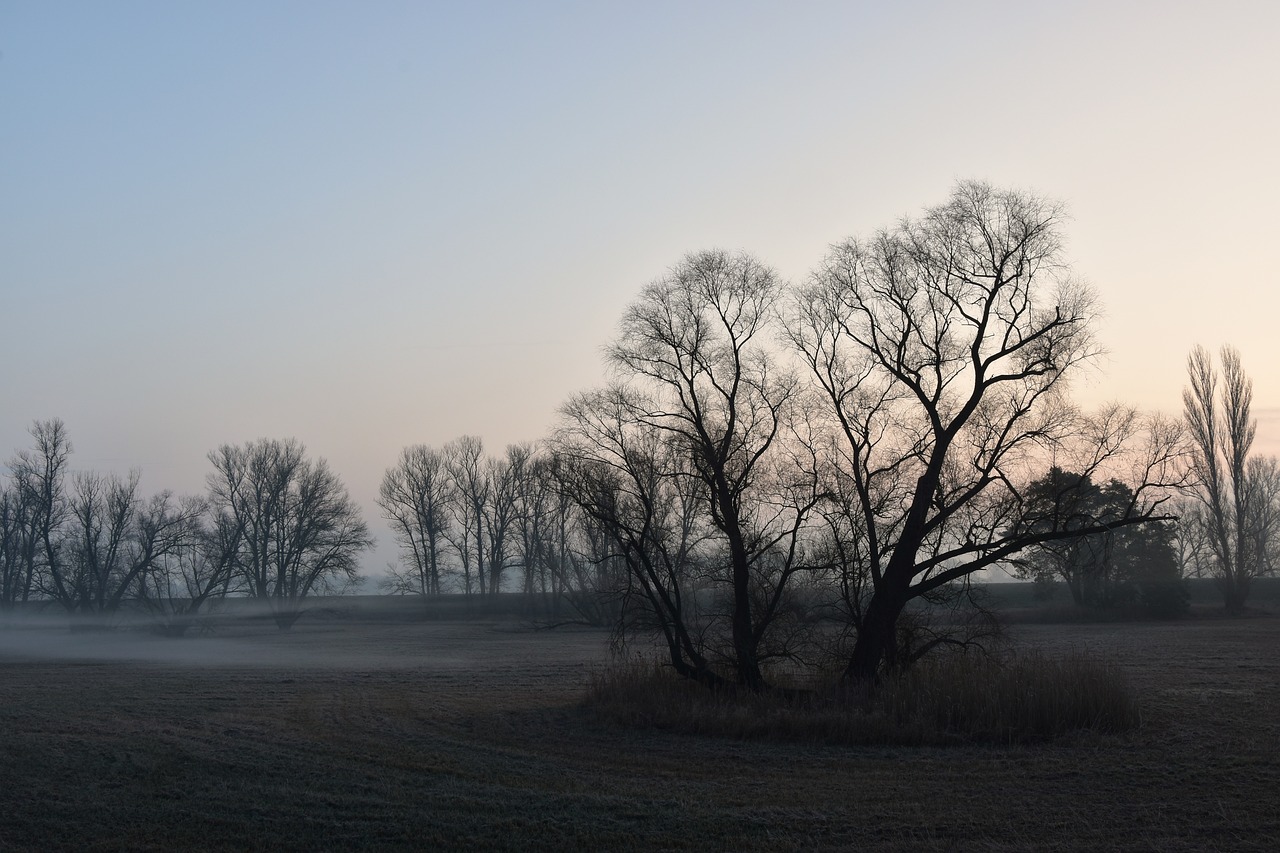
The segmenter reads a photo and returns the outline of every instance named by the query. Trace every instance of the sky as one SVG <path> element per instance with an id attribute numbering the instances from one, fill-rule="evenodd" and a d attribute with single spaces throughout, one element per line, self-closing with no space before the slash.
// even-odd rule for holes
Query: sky
<path id="1" fill-rule="evenodd" d="M 1280 229 L 1280 4 L 1272 2 L 640 2 L 83 2 L 0 0 L 0 459 L 28 444 L 31 421 L 58 416 L 69 426 L 76 469 L 141 470 L 144 490 L 202 491 L 211 448 L 261 437 L 297 437 L 341 475 L 380 542 L 364 566 L 373 575 L 396 554 L 374 502 L 380 477 L 404 446 L 479 434 L 491 451 L 546 435 L 566 397 L 604 380 L 602 353 L 627 303 L 689 251 L 742 248 L 800 282 L 833 245 L 943 202 L 957 179 L 979 179 L 1060 199 L 1069 210 L 1067 255 L 1105 307 L 1097 334 L 1109 354 L 1075 389 L 1086 406 L 1116 400 L 1176 415 L 1191 347 L 1235 345 L 1254 381 L 1260 450 L 1280 453 L 1280 277 L 1273 255 Z"/>

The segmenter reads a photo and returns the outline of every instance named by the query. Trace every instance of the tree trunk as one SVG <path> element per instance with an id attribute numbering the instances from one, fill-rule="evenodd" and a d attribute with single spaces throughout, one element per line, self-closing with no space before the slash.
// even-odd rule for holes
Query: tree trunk
<path id="1" fill-rule="evenodd" d="M 892 662 L 896 645 L 896 625 L 905 603 L 897 598 L 881 594 L 873 594 L 858 633 L 853 652 L 842 679 L 847 684 L 870 684 L 877 678 L 882 661 Z"/>
<path id="2" fill-rule="evenodd" d="M 764 688 L 764 682 L 756 652 L 757 645 L 753 623 L 750 593 L 750 569 L 747 554 L 736 524 L 727 530 L 730 548 L 734 603 L 731 622 L 733 643 L 740 683 L 753 692 L 761 692 Z"/>
<path id="3" fill-rule="evenodd" d="M 1085 599 L 1082 587 L 1082 579 L 1078 573 L 1070 572 L 1066 574 L 1067 584 L 1072 596 L 1074 604 L 1079 607 L 1085 606 Z"/>
<path id="4" fill-rule="evenodd" d="M 1248 581 L 1227 575 L 1219 579 L 1219 586 L 1223 595 L 1225 608 L 1228 613 L 1234 615 L 1241 615 L 1244 611 L 1248 593 Z"/>
<path id="5" fill-rule="evenodd" d="M 273 618 L 279 630 L 284 631 L 289 631 L 300 617 L 303 612 L 294 604 L 285 609 L 278 610 L 273 614 Z"/>

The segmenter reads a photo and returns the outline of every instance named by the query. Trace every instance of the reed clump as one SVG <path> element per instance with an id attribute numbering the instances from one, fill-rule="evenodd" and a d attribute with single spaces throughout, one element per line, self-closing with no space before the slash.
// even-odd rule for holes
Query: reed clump
<path id="1" fill-rule="evenodd" d="M 586 704 L 602 718 L 622 725 L 720 737 L 865 745 L 914 745 L 960 743 L 1022 743 L 1046 741 L 1075 732 L 1111 734 L 1134 729 L 1140 722 L 1139 708 L 1128 680 L 1115 665 L 1077 651 L 1055 658 L 1039 652 L 1027 652 L 998 659 L 977 655 L 954 655 L 922 660 L 904 673 L 886 675 L 876 685 L 847 686 L 830 677 L 758 694 L 734 687 L 710 688 L 679 677 L 658 662 L 635 659 L 617 663 L 594 674 L 589 686 Z"/>

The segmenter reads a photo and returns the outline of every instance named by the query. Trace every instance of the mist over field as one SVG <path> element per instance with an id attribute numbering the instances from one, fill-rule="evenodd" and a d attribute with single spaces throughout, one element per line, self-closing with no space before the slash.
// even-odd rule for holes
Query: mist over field
<path id="1" fill-rule="evenodd" d="M 286 634 L 275 629 L 268 606 L 236 601 L 232 615 L 209 621 L 178 642 L 155 631 L 155 621 L 140 615 L 117 617 L 108 624 L 48 614 L 7 616 L 0 621 L 0 656 L 30 662 L 122 662 L 180 667 L 257 667 L 305 670 L 334 669 L 347 671 L 421 668 L 462 669 L 475 666 L 481 653 L 461 643 L 425 647 L 419 638 L 384 636 L 374 646 L 356 641 L 329 643 L 351 617 L 342 617 L 343 605 L 317 615 L 322 624 Z"/>
<path id="2" fill-rule="evenodd" d="M 1280 676 L 1274 655 L 1280 620 L 1202 618 L 1191 623 L 1063 623 L 1014 625 L 1016 642 L 1055 654 L 1071 649 L 1096 651 L 1124 671 L 1141 705 L 1144 723 L 1128 736 L 1083 735 L 1049 746 L 854 747 L 768 738 L 747 740 L 622 727 L 582 706 L 584 690 L 608 660 L 604 631 L 543 631 L 511 618 L 432 619 L 405 607 L 381 613 L 363 608 L 308 615 L 288 633 L 245 615 L 179 641 L 140 633 L 125 625 L 105 633 L 69 633 L 65 619 L 26 620 L 0 630 L 0 670 L 5 698 L 4 843 L 9 849 L 82 849 L 90 834 L 112 849 L 165 845 L 188 849 L 272 848 L 549 850 L 570 848 L 661 849 L 685 843 L 748 850 L 867 846 L 883 849 L 1142 847 L 1268 849 L 1280 834 L 1271 798 L 1280 730 L 1275 717 Z"/>

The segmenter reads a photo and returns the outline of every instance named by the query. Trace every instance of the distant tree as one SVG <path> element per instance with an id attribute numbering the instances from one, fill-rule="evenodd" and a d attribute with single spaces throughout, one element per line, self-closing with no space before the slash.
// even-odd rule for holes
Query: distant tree
<path id="1" fill-rule="evenodd" d="M 58 602 L 68 613 L 105 615 L 116 612 L 127 601 L 146 597 L 165 567 L 197 539 L 203 503 L 197 499 L 179 499 L 166 492 L 145 499 L 139 492 L 139 476 L 136 471 L 125 477 L 88 471 L 74 474 L 67 488 L 71 444 L 65 426 L 57 419 L 36 422 L 31 431 L 36 446 L 18 453 L 10 465 L 13 480 L 0 496 L 0 527 L 4 536 L 0 556 L 3 563 L 3 590 L 6 602 L 25 600 L 33 594 Z"/>
<path id="2" fill-rule="evenodd" d="M 512 557 L 519 510 L 518 502 L 531 463 L 532 449 L 530 445 L 510 445 L 502 458 L 488 458 L 484 461 L 485 479 L 488 483 L 487 498 L 482 510 L 484 535 L 486 541 L 484 555 L 488 565 L 487 591 L 494 595 L 500 593 L 508 562 Z"/>
<path id="3" fill-rule="evenodd" d="M 1122 551 L 1120 557 L 1125 575 L 1136 590 L 1138 603 L 1147 614 L 1159 618 L 1173 618 L 1183 615 L 1189 610 L 1190 600 L 1177 555 L 1176 522 L 1168 521 L 1134 527 L 1122 533 Z"/>
<path id="4" fill-rule="evenodd" d="M 224 445 L 208 455 L 214 469 L 208 478 L 209 498 L 214 511 L 229 516 L 234 527 L 244 530 L 234 562 L 249 594 L 270 605 L 278 627 L 289 629 L 302 613 L 302 601 L 314 593 L 337 591 L 358 580 L 358 555 L 373 544 L 366 526 L 345 487 L 323 459 L 307 459 L 304 446 L 295 439 L 277 440 L 262 439 L 242 445 Z"/>
<path id="5" fill-rule="evenodd" d="M 17 540 L 14 544 L 18 562 L 12 567 L 14 600 L 24 600 L 46 580 L 52 581 L 56 590 L 56 578 L 62 567 L 63 525 L 69 511 L 66 483 L 72 446 L 65 425 L 59 418 L 35 422 L 29 431 L 35 443 L 32 448 L 19 451 L 10 463 Z M 69 600 L 70 592 L 63 590 L 63 600 Z"/>
<path id="6" fill-rule="evenodd" d="M 26 601 L 32 592 L 34 560 L 28 558 L 29 546 L 32 542 L 30 535 L 30 520 L 31 510 L 22 491 L 11 483 L 0 483 L 0 608 L 7 610 L 19 602 Z"/>
<path id="7" fill-rule="evenodd" d="M 575 490 L 574 463 L 553 448 L 538 458 L 537 473 L 543 512 L 539 535 L 539 565 L 536 578 L 537 590 L 551 595 L 551 607 L 557 616 L 565 606 L 576 616 L 575 620 L 602 627 L 618 627 L 621 603 L 627 580 L 627 570 L 610 534 L 598 520 L 583 512 Z"/>
<path id="8" fill-rule="evenodd" d="M 462 436 L 445 445 L 446 469 L 454 486 L 456 498 L 452 506 L 454 518 L 446 533 L 459 559 L 463 576 L 463 590 L 468 596 L 474 592 L 485 593 L 487 588 L 486 567 L 486 512 L 492 489 L 481 438 L 473 436 Z"/>
<path id="9" fill-rule="evenodd" d="M 144 501 L 138 494 L 139 474 L 133 471 L 127 478 L 90 472 L 76 474 L 60 559 L 48 565 L 46 592 L 72 613 L 114 613 L 125 599 L 134 595 L 160 561 L 182 548 L 191 538 L 198 507 L 177 501 L 167 491 Z"/>
<path id="10" fill-rule="evenodd" d="M 1207 525 L 1205 521 L 1203 504 L 1195 496 L 1185 495 L 1174 501 L 1171 512 L 1177 516 L 1177 520 L 1173 527 L 1173 538 L 1174 554 L 1179 566 L 1180 574 L 1184 577 L 1210 577 L 1212 557 L 1209 544 Z"/>
<path id="11" fill-rule="evenodd" d="M 377 501 L 394 532 L 401 549 L 401 568 L 391 571 L 388 581 L 393 592 L 421 595 L 437 595 L 441 594 L 444 569 L 443 552 L 450 529 L 451 515 L 457 495 L 454 484 L 450 477 L 445 453 L 424 444 L 404 448 L 397 463 L 385 472 Z"/>
<path id="12" fill-rule="evenodd" d="M 1202 509 L 1194 521 L 1202 524 L 1209 551 L 1208 572 L 1216 581 L 1228 612 L 1242 613 L 1254 579 L 1273 570 L 1272 554 L 1280 533 L 1280 471 L 1274 458 L 1261 458 L 1250 455 L 1257 425 L 1251 415 L 1252 383 L 1244 372 L 1238 352 L 1229 346 L 1221 351 L 1222 374 L 1215 370 L 1209 352 L 1198 346 L 1189 354 L 1187 366 L 1190 384 L 1183 394 L 1185 419 L 1194 446 L 1193 467 L 1197 482 L 1192 492 Z"/>
<path id="13" fill-rule="evenodd" d="M 181 498 L 177 512 L 187 519 L 187 530 L 180 543 L 162 554 L 140 578 L 138 600 L 155 617 L 157 630 L 171 636 L 181 636 L 187 632 L 208 602 L 223 598 L 236 587 L 238 558 L 244 534 L 244 521 L 225 510 L 213 511 L 202 497 Z"/>
<path id="14" fill-rule="evenodd" d="M 1117 480 L 1100 487 L 1088 476 L 1064 470 L 1055 466 L 1042 478 L 1031 483 L 1024 493 L 1025 507 L 1020 521 L 1028 534 L 1058 530 L 1089 529 L 1097 532 L 1046 541 L 1027 550 L 1013 561 L 1019 576 L 1032 579 L 1051 578 L 1065 582 L 1076 606 L 1104 607 L 1118 602 L 1120 583 L 1116 573 L 1117 532 L 1109 526 L 1126 517 L 1133 499 L 1132 491 Z"/>
<path id="15" fill-rule="evenodd" d="M 1155 522 L 1141 525 L 1116 525 L 1130 514 L 1136 498 L 1129 486 L 1115 479 L 1099 487 L 1087 476 L 1054 467 L 1042 478 L 1033 482 L 1024 493 L 1024 508 L 1021 522 L 1028 534 L 1056 530 L 1090 529 L 1097 532 L 1042 542 L 1013 560 L 1018 576 L 1039 581 L 1060 580 L 1066 583 L 1077 606 L 1108 608 L 1141 604 L 1156 615 L 1173 616 L 1185 609 L 1186 600 L 1175 550 L 1172 524 Z"/>
<path id="16" fill-rule="evenodd" d="M 555 482 L 548 474 L 549 455 L 537 452 L 531 445 L 514 445 L 508 448 L 508 460 L 515 473 L 515 491 L 513 504 L 515 537 L 518 563 L 522 570 L 522 590 L 528 596 L 556 591 L 557 575 L 554 567 L 555 505 Z"/>

